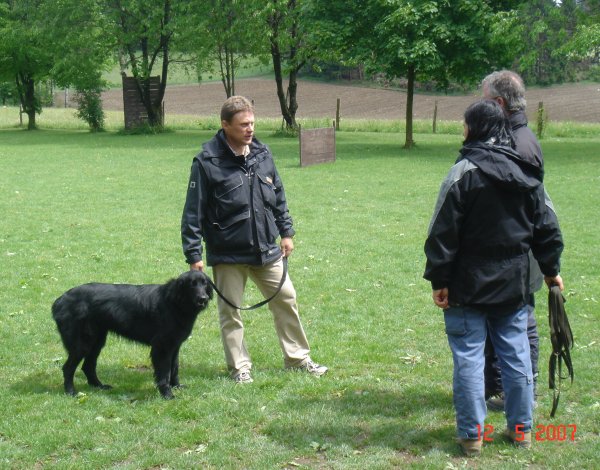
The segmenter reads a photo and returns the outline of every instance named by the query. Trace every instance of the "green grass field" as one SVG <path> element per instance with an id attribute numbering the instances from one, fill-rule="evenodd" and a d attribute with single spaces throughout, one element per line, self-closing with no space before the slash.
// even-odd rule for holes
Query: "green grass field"
<path id="1" fill-rule="evenodd" d="M 269 312 L 265 308 L 245 314 L 247 341 L 254 364 L 254 384 L 236 387 L 226 376 L 215 302 L 200 317 L 191 338 L 181 348 L 181 377 L 187 388 L 176 391 L 177 400 L 163 401 L 154 387 L 147 348 L 111 336 L 99 360 L 99 377 L 115 387 L 109 392 L 89 388 L 78 371 L 75 384 L 82 393 L 76 400 L 63 395 L 61 367 L 66 356 L 49 311 L 53 300 L 68 288 L 86 282 L 161 283 L 187 269 L 180 248 L 179 223 L 192 156 L 214 132 L 186 129 L 154 136 L 124 136 L 112 131 L 94 134 L 74 128 L 31 131 L 0 129 L 0 255 L 2 270 L 0 281 L 0 468 L 88 469 L 227 468 L 271 469 L 314 468 L 343 469 L 434 468 L 596 468 L 600 453 L 599 328 L 600 254 L 598 208 L 600 197 L 600 134 L 545 139 L 546 185 L 559 215 L 566 245 L 562 274 L 566 284 L 567 309 L 577 344 L 573 352 L 575 383 L 564 388 L 557 416 L 550 420 L 551 392 L 545 387 L 550 349 L 545 292 L 537 297 L 541 341 L 539 405 L 534 419 L 538 425 L 576 425 L 576 439 L 535 441 L 532 452 L 516 450 L 502 439 L 503 414 L 491 413 L 487 422 L 497 430 L 480 460 L 468 461 L 458 454 L 452 400 L 452 362 L 444 331 L 442 313 L 432 305 L 429 285 L 421 278 L 424 266 L 423 243 L 438 189 L 460 146 L 460 123 L 453 123 L 454 134 L 416 134 L 417 149 L 402 151 L 403 136 L 396 133 L 338 132 L 336 163 L 300 169 L 297 139 L 272 137 L 258 122 L 257 136 L 272 147 L 286 190 L 297 233 L 289 270 L 299 296 L 301 315 L 316 360 L 330 366 L 330 374 L 318 379 L 282 370 L 282 359 Z M 251 288 L 247 302 L 260 300 L 257 292 Z"/>

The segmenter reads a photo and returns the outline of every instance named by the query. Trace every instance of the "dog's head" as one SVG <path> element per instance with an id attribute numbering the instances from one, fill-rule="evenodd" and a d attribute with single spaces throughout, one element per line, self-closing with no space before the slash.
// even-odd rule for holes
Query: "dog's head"
<path id="1" fill-rule="evenodd" d="M 177 286 L 178 296 L 181 302 L 187 307 L 197 312 L 205 309 L 213 296 L 213 289 L 211 285 L 208 281 L 208 277 L 203 272 L 195 270 L 190 270 L 180 275 L 177 279 Z"/>

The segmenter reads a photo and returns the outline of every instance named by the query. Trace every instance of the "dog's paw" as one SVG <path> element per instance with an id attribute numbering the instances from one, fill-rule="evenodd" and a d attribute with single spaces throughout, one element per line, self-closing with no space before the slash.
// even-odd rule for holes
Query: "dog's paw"
<path id="1" fill-rule="evenodd" d="M 170 386 L 160 385 L 158 388 L 162 398 L 169 400 L 175 398 L 172 392 L 172 390 Z"/>

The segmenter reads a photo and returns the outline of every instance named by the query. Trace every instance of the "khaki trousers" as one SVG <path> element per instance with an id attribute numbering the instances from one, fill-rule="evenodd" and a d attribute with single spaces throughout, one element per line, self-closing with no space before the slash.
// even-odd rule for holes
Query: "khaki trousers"
<path id="1" fill-rule="evenodd" d="M 269 302 L 268 306 L 273 316 L 275 328 L 284 357 L 284 367 L 299 367 L 308 360 L 310 349 L 306 336 L 300 321 L 296 300 L 296 292 L 288 275 L 281 290 L 274 299 Z M 252 280 L 265 298 L 269 298 L 276 290 L 280 282 L 283 272 L 283 262 L 281 258 L 276 262 L 262 266 L 238 264 L 220 264 L 213 266 L 213 275 L 216 286 L 231 303 L 238 306 L 242 306 L 244 291 L 248 277 Z M 234 377 L 243 371 L 251 369 L 252 363 L 244 339 L 244 327 L 239 309 L 234 309 L 217 296 L 217 300 L 222 340 L 224 348 L 226 362 L 230 375 Z"/>

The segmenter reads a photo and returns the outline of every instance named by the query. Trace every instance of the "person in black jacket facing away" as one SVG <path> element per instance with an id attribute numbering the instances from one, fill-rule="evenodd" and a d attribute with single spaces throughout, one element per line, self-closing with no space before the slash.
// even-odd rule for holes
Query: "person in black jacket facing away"
<path id="1" fill-rule="evenodd" d="M 533 395 L 533 379 L 527 335 L 527 303 L 530 293 L 528 251 L 533 251 L 548 284 L 557 283 L 562 289 L 563 285 L 559 272 L 563 242 L 557 219 L 545 196 L 541 168 L 522 159 L 514 149 L 509 123 L 500 105 L 492 100 L 479 100 L 465 110 L 465 140 L 458 159 L 442 184 L 425 244 L 426 266 L 424 277 L 431 282 L 434 304 L 444 309 L 445 328 L 454 360 L 453 395 L 459 441 L 462 451 L 470 457 L 481 452 L 486 412 L 484 381 L 484 348 L 486 337 L 490 337 L 500 361 L 506 405 L 507 434 L 509 439 L 523 447 L 531 446 Z"/>
<path id="2" fill-rule="evenodd" d="M 206 245 L 206 263 L 213 268 L 214 280 L 218 290 L 234 305 L 241 306 L 248 277 L 254 282 L 265 297 L 269 298 L 276 292 L 284 272 L 283 258 L 290 256 L 294 248 L 293 240 L 294 232 L 282 182 L 277 171 L 269 148 L 254 137 L 254 111 L 252 103 L 244 97 L 234 96 L 227 99 L 221 109 L 221 130 L 209 141 L 204 144 L 202 150 L 193 160 L 181 226 L 183 250 L 191 269 L 204 270 L 202 240 Z M 310 349 L 299 318 L 295 290 L 288 275 L 278 294 L 269 302 L 286 368 L 303 370 L 318 377 L 327 372 L 328 368 L 312 361 L 309 355 Z M 250 383 L 252 363 L 244 339 L 244 328 L 239 309 L 234 308 L 218 297 L 218 306 L 222 339 L 226 361 L 231 378 L 237 383 Z"/>
<path id="3" fill-rule="evenodd" d="M 482 80 L 482 93 L 484 98 L 492 99 L 501 105 L 508 117 L 515 144 L 515 149 L 523 159 L 543 169 L 543 154 L 539 143 L 533 132 L 528 126 L 528 121 L 525 112 L 526 107 L 525 88 L 523 81 L 517 73 L 507 70 L 502 70 L 491 73 Z M 528 320 L 527 329 L 534 382 L 534 401 L 537 387 L 539 348 L 539 337 L 535 315 L 535 300 L 534 293 L 543 286 L 543 276 L 537 263 L 530 251 L 530 295 L 527 302 Z M 486 403 L 489 410 L 498 411 L 504 411 L 504 399 L 500 369 L 492 343 L 488 338 L 486 342 L 485 357 L 486 357 L 485 372 Z"/>

